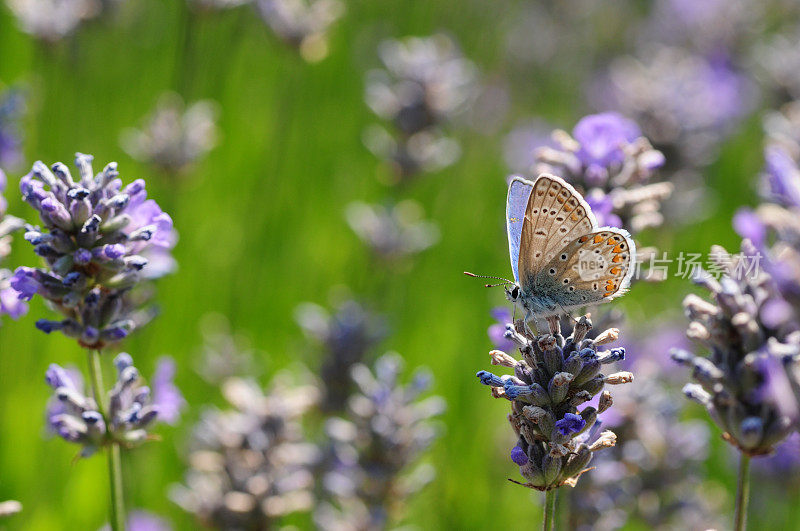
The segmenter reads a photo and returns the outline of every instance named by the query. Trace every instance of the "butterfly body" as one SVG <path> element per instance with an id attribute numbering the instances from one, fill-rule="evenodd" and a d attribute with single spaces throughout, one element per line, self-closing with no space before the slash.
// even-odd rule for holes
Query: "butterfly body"
<path id="1" fill-rule="evenodd" d="M 552 175 L 542 174 L 533 182 L 517 177 L 513 178 L 509 187 L 507 207 L 507 226 L 512 268 L 514 275 L 514 287 L 506 289 L 506 296 L 522 310 L 526 321 L 540 317 L 565 314 L 571 310 L 606 302 L 623 294 L 630 282 L 635 258 L 635 245 L 627 231 L 614 227 L 599 227 L 590 207 L 576 190 L 562 179 Z"/>

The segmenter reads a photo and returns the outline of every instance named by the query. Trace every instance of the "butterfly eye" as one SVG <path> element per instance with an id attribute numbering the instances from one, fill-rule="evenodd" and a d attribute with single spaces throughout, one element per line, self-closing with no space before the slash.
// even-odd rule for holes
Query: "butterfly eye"
<path id="1" fill-rule="evenodd" d="M 515 299 L 519 298 L 519 291 L 520 293 L 519 287 L 516 286 L 512 289 L 511 294 L 512 298 Z"/>

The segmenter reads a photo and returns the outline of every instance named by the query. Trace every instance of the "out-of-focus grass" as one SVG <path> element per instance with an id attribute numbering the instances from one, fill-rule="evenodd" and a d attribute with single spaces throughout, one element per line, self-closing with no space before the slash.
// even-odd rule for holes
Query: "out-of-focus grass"
<path id="1" fill-rule="evenodd" d="M 398 196 L 416 198 L 442 227 L 442 242 L 418 258 L 415 268 L 378 283 L 367 252 L 342 220 L 344 208 L 352 200 L 380 201 L 391 193 L 374 178 L 383 168 L 361 144 L 362 128 L 375 121 L 362 101 L 364 70 L 376 66 L 375 45 L 382 38 L 447 29 L 486 73 L 503 75 L 502 29 L 490 22 L 496 6 L 479 2 L 348 2 L 348 14 L 334 29 L 329 58 L 311 66 L 273 38 L 249 8 L 190 18 L 182 2 L 139 1 L 126 3 L 115 17 L 86 25 L 74 38 L 48 49 L 19 33 L 7 10 L 0 9 L 0 80 L 26 82 L 32 96 L 24 146 L 28 160 L 71 162 L 75 150 L 94 154 L 97 167 L 117 159 L 124 180 L 147 177 L 149 192 L 173 217 L 182 237 L 175 251 L 181 271 L 159 283 L 160 317 L 125 345 L 147 375 L 161 354 L 174 355 L 181 368 L 177 381 L 191 406 L 179 427 L 161 429 L 162 439 L 127 455 L 129 503 L 163 515 L 180 528 L 191 528 L 193 521 L 166 498 L 167 485 L 180 480 L 183 466 L 180 456 L 191 422 L 216 393 L 192 371 L 199 342 L 198 319 L 210 310 L 228 315 L 234 329 L 248 334 L 269 355 L 263 360 L 268 372 L 295 362 L 317 363 L 292 319 L 293 308 L 303 300 L 326 304 L 330 288 L 343 284 L 368 297 L 389 316 L 395 334 L 381 347 L 401 352 L 410 366 L 428 364 L 436 375 L 436 392 L 447 398 L 446 432 L 429 454 L 439 478 L 409 504 L 410 521 L 424 529 L 538 526 L 540 497 L 505 480 L 516 474 L 506 454 L 512 442 L 504 402 L 492 400 L 473 375 L 488 364 L 488 308 L 502 301 L 502 292 L 484 290 L 479 282 L 461 276 L 463 269 L 490 274 L 508 274 L 506 242 L 502 225 L 505 191 L 499 132 L 462 131 L 464 155 L 459 164 L 401 190 Z M 102 457 L 74 462 L 75 447 L 44 437 L 43 409 L 48 393 L 42 377 L 49 362 L 84 366 L 83 352 L 61 335 L 46 336 L 33 329 L 33 321 L 49 313 L 38 300 L 22 322 L 6 322 L 0 330 L 0 497 L 22 500 L 26 511 L 6 524 L 14 529 L 97 529 L 106 519 L 106 474 Z M 164 89 L 178 89 L 188 100 L 210 97 L 221 103 L 222 144 L 189 176 L 178 182 L 149 171 L 119 149 L 119 130 L 138 123 Z M 738 205 L 752 200 L 752 179 L 760 164 L 760 126 L 755 119 L 732 142 L 706 176 L 720 202 L 717 210 L 704 222 L 653 242 L 667 248 L 704 252 L 716 241 L 735 247 L 729 218 Z M 537 94 L 515 89 L 510 121 L 536 113 L 567 129 L 585 110 L 578 87 L 533 72 L 529 81 Z M 620 303 L 638 316 L 636 326 L 645 331 L 657 324 L 649 320 L 665 309 L 677 309 L 688 283 L 673 280 L 663 285 L 640 284 Z M 775 496 L 769 507 L 755 506 L 754 513 L 779 525 L 788 521 L 793 500 Z M 734 475 L 721 442 L 708 466 L 715 480 L 730 484 Z M 17 238 L 12 265 L 35 262 L 32 251 Z M 11 176 L 11 213 L 29 215 L 12 186 L 19 173 Z"/>

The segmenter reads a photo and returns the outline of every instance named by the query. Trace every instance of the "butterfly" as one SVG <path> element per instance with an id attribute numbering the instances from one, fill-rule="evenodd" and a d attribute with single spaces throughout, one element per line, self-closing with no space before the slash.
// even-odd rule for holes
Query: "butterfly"
<path id="1" fill-rule="evenodd" d="M 507 298 L 524 312 L 525 322 L 537 318 L 569 314 L 570 310 L 603 303 L 619 297 L 627 291 L 634 270 L 636 251 L 631 235 L 623 229 L 614 227 L 599 227 L 595 217 L 586 201 L 572 186 L 559 177 L 542 173 L 534 182 L 515 176 L 509 185 L 506 214 L 509 249 L 514 281 L 503 279 Z"/>

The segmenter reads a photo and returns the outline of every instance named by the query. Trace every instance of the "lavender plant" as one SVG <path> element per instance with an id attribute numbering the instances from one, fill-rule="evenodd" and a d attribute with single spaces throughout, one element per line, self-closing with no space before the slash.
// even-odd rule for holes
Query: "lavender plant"
<path id="1" fill-rule="evenodd" d="M 781 370 L 779 361 L 787 350 L 796 349 L 796 339 L 783 333 L 772 318 L 775 304 L 780 304 L 781 298 L 769 274 L 752 261 L 759 253 L 749 240 L 744 240 L 740 255 L 732 255 L 720 246 L 712 247 L 710 264 L 721 277 L 718 281 L 709 271 L 699 275 L 695 281 L 711 293 L 712 302 L 693 294 L 686 297 L 684 307 L 690 322 L 687 335 L 709 351 L 710 357 L 698 356 L 684 350 L 674 350 L 672 358 L 691 369 L 695 382 L 684 386 L 684 393 L 691 399 L 705 406 L 714 422 L 723 430 L 723 438 L 740 451 L 741 459 L 736 508 L 735 529 L 744 529 L 749 491 L 749 463 L 751 457 L 769 454 L 794 428 L 792 420 L 783 413 L 778 403 L 772 399 L 768 382 L 775 370 Z"/>
<path id="2" fill-rule="evenodd" d="M 610 112 L 585 116 L 576 125 L 571 136 L 564 131 L 556 130 L 552 136 L 555 146 L 542 146 L 535 151 L 535 162 L 529 174 L 552 173 L 561 176 L 581 192 L 591 207 L 600 224 L 623 227 L 635 234 L 649 227 L 660 226 L 664 220 L 660 212 L 661 202 L 670 196 L 674 187 L 668 182 L 653 182 L 656 170 L 664 164 L 665 158 L 661 152 L 653 148 L 635 123 L 616 113 Z"/>
<path id="3" fill-rule="evenodd" d="M 544 529 L 551 529 L 555 500 L 555 490 L 563 486 L 574 486 L 585 471 L 595 452 L 616 445 L 616 434 L 606 430 L 598 436 L 597 416 L 612 405 L 611 393 L 603 390 L 606 384 L 614 385 L 628 383 L 634 379 L 631 372 L 618 372 L 607 375 L 601 373 L 603 365 L 624 359 L 625 348 L 597 349 L 618 339 L 618 329 L 608 329 L 592 339 L 586 336 L 593 326 L 588 316 L 582 316 L 566 339 L 562 334 L 560 319 L 547 318 L 549 332 L 534 336 L 522 321 L 507 325 L 506 338 L 514 342 L 521 355 L 519 360 L 504 352 L 496 350 L 491 352 L 492 364 L 512 368 L 515 374 L 500 376 L 486 370 L 476 373 L 481 383 L 492 388 L 492 397 L 508 399 L 512 406 L 508 417 L 518 441 L 509 454 L 527 483 L 511 481 L 546 493 Z M 597 407 L 587 406 L 577 410 L 596 395 L 600 395 Z"/>
<path id="4" fill-rule="evenodd" d="M 376 155 L 390 162 L 395 170 L 397 180 L 402 181 L 422 172 L 435 171 L 450 165 L 461 156 L 458 143 L 440 131 L 458 115 L 475 96 L 477 75 L 475 66 L 460 53 L 455 43 L 445 35 L 439 34 L 430 37 L 385 41 L 379 46 L 379 55 L 385 69 L 370 71 L 366 84 L 366 102 L 376 115 L 392 124 L 393 133 L 379 126 L 371 127 L 365 134 L 365 143 Z"/>
<path id="5" fill-rule="evenodd" d="M 406 200 L 391 206 L 377 205 L 355 202 L 348 205 L 346 213 L 347 222 L 356 234 L 372 251 L 379 258 L 387 262 L 397 262 L 417 254 L 439 242 L 439 229 L 435 222 L 423 219 L 424 213 L 419 204 L 411 200 Z"/>
<path id="6" fill-rule="evenodd" d="M 154 110 L 144 119 L 141 129 L 129 129 L 122 132 L 121 139 L 122 147 L 133 157 L 171 174 L 177 174 L 185 171 L 205 156 L 216 144 L 218 139 L 217 120 L 218 111 L 215 102 L 208 100 L 202 100 L 186 105 L 177 94 L 167 93 L 160 98 Z"/>
<path id="7" fill-rule="evenodd" d="M 320 306 L 312 303 L 301 304 L 295 311 L 295 318 L 306 334 L 323 346 L 324 354 L 319 371 L 322 396 L 320 407 L 328 413 L 337 413 L 344 410 L 353 391 L 354 383 L 350 375 L 352 368 L 365 360 L 367 354 L 372 348 L 386 337 L 388 331 L 384 319 L 369 312 L 364 306 L 353 300 L 347 300 L 338 304 L 333 314 Z"/>
<path id="8" fill-rule="evenodd" d="M 28 225 L 25 238 L 46 263 L 46 268 L 19 267 L 10 282 L 24 301 L 39 293 L 64 317 L 60 320 L 39 320 L 35 326 L 46 333 L 57 331 L 76 339 L 84 349 L 101 349 L 117 343 L 148 320 L 148 314 L 139 308 L 140 301 L 130 293 L 143 279 L 159 277 L 168 272 L 169 268 L 149 266 L 150 258 L 155 258 L 157 265 L 175 244 L 176 236 L 170 216 L 162 211 L 154 200 L 148 199 L 144 181 L 139 179 L 123 188 L 114 162 L 97 174 L 93 173 L 91 155 L 76 154 L 79 180 L 75 181 L 66 165 L 57 163 L 50 169 L 41 162 L 35 163 L 31 172 L 21 179 L 20 186 L 24 200 L 38 212 L 43 227 Z"/>
<path id="9" fill-rule="evenodd" d="M 280 39 L 298 50 L 301 56 L 308 62 L 316 62 L 325 58 L 328 54 L 328 33 L 332 24 L 343 15 L 344 4 L 337 0 L 254 0 L 257 10 L 264 21 Z"/>
<path id="10" fill-rule="evenodd" d="M 319 393 L 314 384 L 295 385 L 288 376 L 278 374 L 265 393 L 255 382 L 234 377 L 223 382 L 222 391 L 231 408 L 222 410 L 210 409 L 205 412 L 193 432 L 189 456 L 190 468 L 185 477 L 185 484 L 172 489 L 171 498 L 185 510 L 194 514 L 200 522 L 221 529 L 270 529 L 277 525 L 282 517 L 292 512 L 309 510 L 313 504 L 313 479 L 310 469 L 318 457 L 316 446 L 309 442 L 302 425 L 302 417 L 318 401 Z"/>
<path id="11" fill-rule="evenodd" d="M 8 0 L 7 4 L 17 18 L 22 30 L 36 38 L 48 43 L 54 43 L 74 33 L 84 21 L 98 17 L 104 8 L 104 2 L 97 0 Z"/>
<path id="12" fill-rule="evenodd" d="M 701 529 L 720 528 L 717 496 L 713 496 L 714 490 L 702 473 L 702 464 L 709 455 L 709 430 L 705 422 L 695 419 L 681 420 L 682 404 L 673 397 L 673 380 L 679 371 L 669 357 L 661 354 L 665 345 L 688 344 L 683 330 L 661 325 L 644 339 L 625 332 L 627 351 L 621 366 L 636 373 L 638 385 L 621 387 L 614 397 L 614 407 L 599 415 L 598 422 L 615 431 L 621 441 L 613 448 L 596 456 L 592 463 L 595 470 L 569 492 L 569 504 L 575 509 L 569 512 L 569 528 L 581 530 L 612 530 L 634 521 L 641 521 L 651 529 L 669 529 L 684 528 Z"/>
<path id="13" fill-rule="evenodd" d="M 424 398 L 420 396 L 430 387 L 431 377 L 426 370 L 418 369 L 407 385 L 401 382 L 402 358 L 395 354 L 386 354 L 377 360 L 373 370 L 362 364 L 353 365 L 351 374 L 359 390 L 348 399 L 347 416 L 330 418 L 326 424 L 326 432 L 333 444 L 323 484 L 330 501 L 319 505 L 314 515 L 318 528 L 327 530 L 358 529 L 381 529 L 398 518 L 403 502 L 433 479 L 434 469 L 424 466 L 410 470 L 422 452 L 430 446 L 438 433 L 432 421 L 445 410 L 444 400 L 437 396 Z"/>
<path id="14" fill-rule="evenodd" d="M 763 202 L 754 210 L 743 208 L 734 216 L 734 227 L 742 236 L 750 239 L 763 258 L 761 265 L 771 278 L 774 295 L 764 309 L 761 318 L 781 343 L 772 345 L 771 350 L 776 356 L 765 359 L 765 373 L 764 394 L 770 397 L 785 415 L 797 423 L 800 419 L 800 316 L 800 232 L 795 221 L 800 212 L 800 117 L 797 102 L 786 105 L 780 113 L 769 114 L 764 122 L 769 141 L 765 150 L 765 167 L 761 177 L 760 194 Z"/>
<path id="15" fill-rule="evenodd" d="M 591 96 L 597 108 L 614 109 L 635 120 L 655 146 L 666 154 L 674 169 L 705 166 L 712 161 L 720 143 L 732 133 L 740 122 L 754 106 L 755 87 L 747 77 L 734 67 L 724 54 L 709 56 L 694 53 L 678 47 L 657 46 L 644 49 L 636 56 L 623 56 L 613 61 L 604 75 L 595 82 L 591 89 Z"/>
<path id="16" fill-rule="evenodd" d="M 25 238 L 44 261 L 45 268 L 19 267 L 9 282 L 21 300 L 29 300 L 37 294 L 46 299 L 51 307 L 62 315 L 60 320 L 40 319 L 35 325 L 46 334 L 57 330 L 77 341 L 87 354 L 91 393 L 84 394 L 79 378 L 54 365 L 48 370 L 47 381 L 55 390 L 55 399 L 48 415 L 48 423 L 62 438 L 83 445 L 82 455 L 87 456 L 102 447 L 107 452 L 112 504 L 111 525 L 114 530 L 125 529 L 125 513 L 120 450 L 147 439 L 147 428 L 159 414 L 165 421 L 174 416 L 181 396 L 170 382 L 175 369 L 168 367 L 156 381 L 152 399 L 149 388 L 142 386 L 130 356 L 121 354 L 115 360 L 118 380 L 107 396 L 103 383 L 101 350 L 117 344 L 131 332 L 141 327 L 149 317 L 134 289 L 148 279 L 163 275 L 168 269 L 156 266 L 168 255 L 176 237 L 171 218 L 152 199 L 148 200 L 144 181 L 139 179 L 123 188 L 114 162 L 109 164 L 100 172 L 94 175 L 91 156 L 78 153 L 75 158 L 80 178 L 74 179 L 66 165 L 58 163 L 49 168 L 39 161 L 20 182 L 23 199 L 38 212 L 42 226 L 26 225 Z"/>
<path id="17" fill-rule="evenodd" d="M 56 364 L 51 364 L 47 371 L 45 381 L 55 391 L 47 409 L 48 428 L 66 441 L 81 445 L 81 457 L 88 457 L 102 448 L 107 448 L 115 444 L 129 449 L 142 444 L 150 437 L 150 431 L 156 420 L 173 424 L 183 404 L 183 397 L 171 381 L 174 375 L 174 362 L 166 359 L 161 361 L 154 377 L 152 388 L 145 385 L 129 353 L 120 353 L 113 359 L 117 374 L 115 385 L 101 401 L 86 394 L 80 372 L 67 370 Z"/>

